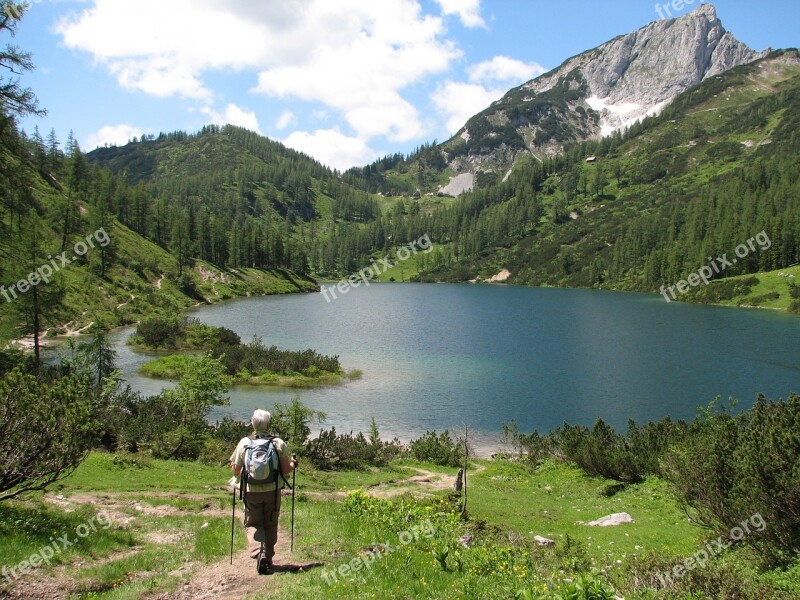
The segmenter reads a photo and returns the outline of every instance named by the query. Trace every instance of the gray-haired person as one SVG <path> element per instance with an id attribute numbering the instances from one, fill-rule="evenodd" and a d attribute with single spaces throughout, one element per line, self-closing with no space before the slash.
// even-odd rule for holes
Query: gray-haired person
<path id="1" fill-rule="evenodd" d="M 281 500 L 280 491 L 288 476 L 297 466 L 296 459 L 291 461 L 286 442 L 281 439 L 268 433 L 272 415 L 268 411 L 259 409 L 254 411 L 251 422 L 255 434 L 241 439 L 230 459 L 231 467 L 239 482 L 245 506 L 244 525 L 246 529 L 251 558 L 257 559 L 257 569 L 259 574 L 270 574 L 274 573 L 273 560 L 278 534 L 278 523 Z M 279 467 L 279 473 L 273 473 L 274 480 L 267 483 L 252 482 L 259 480 L 253 476 L 259 466 L 259 461 L 265 465 L 272 461 L 275 467 Z M 265 474 L 269 469 L 260 471 Z"/>

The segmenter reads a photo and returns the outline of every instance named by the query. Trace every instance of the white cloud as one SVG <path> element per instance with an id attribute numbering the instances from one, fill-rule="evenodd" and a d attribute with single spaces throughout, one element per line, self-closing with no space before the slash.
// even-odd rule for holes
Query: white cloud
<path id="1" fill-rule="evenodd" d="M 357 138 L 347 136 L 334 129 L 318 129 L 312 133 L 301 131 L 294 132 L 282 141 L 287 146 L 310 155 L 322 163 L 339 170 L 343 171 L 351 167 L 364 165 L 378 158 L 380 154 L 371 148 L 363 141 Z"/>
<path id="2" fill-rule="evenodd" d="M 95 132 L 88 135 L 86 139 L 86 144 L 85 148 L 90 151 L 98 147 L 102 147 L 106 145 L 115 146 L 120 146 L 124 145 L 134 137 L 139 137 L 145 130 L 135 126 L 126 124 L 113 125 L 105 126 Z"/>
<path id="3" fill-rule="evenodd" d="M 294 114 L 291 110 L 285 109 L 280 115 L 276 122 L 275 127 L 280 130 L 284 129 L 297 120 Z"/>
<path id="4" fill-rule="evenodd" d="M 216 95 L 205 77 L 213 71 L 251 71 L 258 74 L 254 91 L 272 97 L 299 99 L 316 102 L 339 113 L 362 141 L 381 134 L 396 142 L 420 138 L 425 132 L 416 107 L 401 95 L 405 89 L 431 75 L 444 73 L 461 53 L 447 37 L 441 16 L 424 14 L 418 0 L 288 0 L 264 2 L 245 0 L 91 0 L 91 6 L 62 20 L 55 26 L 65 48 L 87 52 L 116 78 L 120 86 L 159 97 L 180 96 L 212 104 Z M 444 14 L 456 14 L 466 23 L 481 24 L 478 0 L 461 1 L 447 0 L 441 4 Z"/>
<path id="5" fill-rule="evenodd" d="M 464 26 L 469 28 L 482 27 L 486 27 L 486 23 L 480 15 L 480 0 L 435 0 L 440 5 L 443 15 L 457 15 Z"/>
<path id="6" fill-rule="evenodd" d="M 99 64 L 104 64 L 124 88 L 137 89 L 158 97 L 175 95 L 209 101 L 213 94 L 200 80 L 205 70 L 238 69 L 258 66 L 268 50 L 265 43 L 256 43 L 259 37 L 266 34 L 265 26 L 247 17 L 244 10 L 235 11 L 233 5 L 223 6 L 210 0 L 94 0 L 91 7 L 60 20 L 55 27 L 67 48 L 89 52 Z M 235 4 L 244 4 L 239 0 Z"/>
<path id="7" fill-rule="evenodd" d="M 487 107 L 494 101 L 502 97 L 505 90 L 495 89 L 486 89 L 482 85 L 448 81 L 441 85 L 431 96 L 438 113 L 446 119 L 446 128 L 449 133 L 455 133 L 464 125 L 469 118 Z"/>
<path id="8" fill-rule="evenodd" d="M 470 81 L 474 83 L 495 81 L 502 82 L 523 83 L 540 75 L 545 72 L 545 68 L 535 62 L 529 63 L 498 54 L 491 59 L 473 65 L 468 69 Z"/>
<path id="9" fill-rule="evenodd" d="M 211 107 L 205 107 L 201 111 L 210 117 L 212 123 L 220 125 L 230 124 L 248 129 L 257 133 L 262 134 L 254 111 L 249 111 L 231 103 L 227 105 L 224 113 L 215 112 Z"/>
<path id="10" fill-rule="evenodd" d="M 511 88 L 542 74 L 546 70 L 536 62 L 528 63 L 501 55 L 473 65 L 467 68 L 469 83 L 449 80 L 440 85 L 430 96 L 437 111 L 446 121 L 446 129 L 451 134 L 458 131 L 470 117 L 486 108 L 493 102 L 499 99 Z"/>
<path id="11" fill-rule="evenodd" d="M 394 141 L 405 141 L 420 137 L 424 132 L 417 109 L 400 94 L 402 90 L 429 75 L 446 71 L 452 60 L 461 55 L 453 43 L 442 38 L 444 31 L 441 18 L 423 15 L 416 0 L 371 1 L 365 0 L 312 0 L 303 21 L 287 34 L 302 40 L 314 40 L 308 51 L 260 71 L 256 91 L 272 97 L 287 98 L 291 97 L 320 102 L 341 112 L 347 122 L 363 140 L 381 134 Z"/>

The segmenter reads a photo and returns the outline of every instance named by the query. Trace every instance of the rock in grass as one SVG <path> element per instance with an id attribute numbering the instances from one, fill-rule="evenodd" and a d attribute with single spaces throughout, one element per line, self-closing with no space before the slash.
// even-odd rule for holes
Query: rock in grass
<path id="1" fill-rule="evenodd" d="M 544 537 L 537 534 L 534 538 L 535 543 L 539 546 L 554 546 L 556 541 Z"/>
<path id="2" fill-rule="evenodd" d="M 606 527 L 607 526 L 616 526 L 625 523 L 635 523 L 634 519 L 626 512 L 616 513 L 602 517 L 594 521 L 589 522 L 587 525 L 592 526 Z"/>

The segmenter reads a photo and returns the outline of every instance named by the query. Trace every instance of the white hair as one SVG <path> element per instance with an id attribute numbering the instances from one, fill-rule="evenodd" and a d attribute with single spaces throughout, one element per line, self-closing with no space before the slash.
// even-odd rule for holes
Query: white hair
<path id="1" fill-rule="evenodd" d="M 251 419 L 251 424 L 256 432 L 267 432 L 269 428 L 271 420 L 271 413 L 265 410 L 258 409 L 255 410 Z"/>

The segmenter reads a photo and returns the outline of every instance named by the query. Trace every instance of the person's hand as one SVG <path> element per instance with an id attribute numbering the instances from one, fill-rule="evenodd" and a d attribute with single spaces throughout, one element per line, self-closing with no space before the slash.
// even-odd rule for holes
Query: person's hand
<path id="1" fill-rule="evenodd" d="M 296 454 L 293 454 L 291 458 L 290 465 L 292 469 L 296 469 L 299 464 L 299 462 L 298 458 Z"/>

